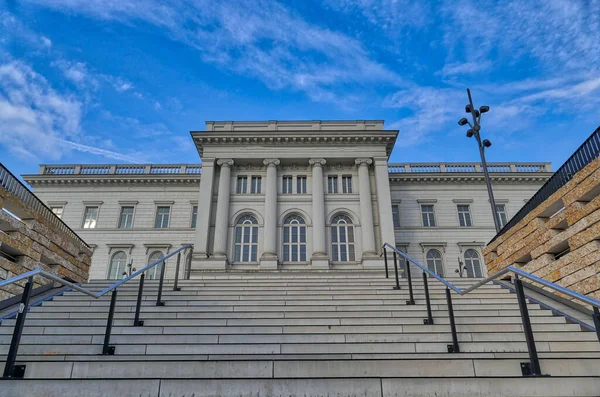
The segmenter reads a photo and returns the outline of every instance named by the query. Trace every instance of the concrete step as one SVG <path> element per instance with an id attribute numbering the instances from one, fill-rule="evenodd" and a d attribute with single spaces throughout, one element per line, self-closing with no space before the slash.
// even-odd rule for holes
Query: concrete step
<path id="1" fill-rule="evenodd" d="M 454 397 L 477 396 L 512 397 L 516 396 L 529 397 L 597 396 L 600 388 L 600 378 L 574 377 L 567 382 L 562 377 L 542 378 L 513 378 L 509 381 L 501 378 L 444 378 L 440 377 L 424 378 L 405 377 L 399 378 L 362 378 L 321 379 L 181 379 L 110 379 L 111 395 L 127 397 L 210 397 L 227 395 L 232 396 L 288 396 L 319 397 L 330 395 L 332 390 L 339 396 L 388 397 Z M 95 379 L 45 380 L 17 380 L 3 381 L 2 386 L 7 396 L 16 397 L 106 397 L 106 381 Z"/>

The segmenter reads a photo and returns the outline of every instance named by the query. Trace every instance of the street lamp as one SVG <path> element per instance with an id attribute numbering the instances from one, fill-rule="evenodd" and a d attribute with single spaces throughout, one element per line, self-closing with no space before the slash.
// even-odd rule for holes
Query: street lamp
<path id="1" fill-rule="evenodd" d="M 468 124 L 470 128 L 465 135 L 469 138 L 475 136 L 479 148 L 483 170 L 487 187 L 496 232 L 499 233 L 501 228 L 499 222 L 496 211 L 496 207 L 487 165 L 485 157 L 485 148 L 489 148 L 491 146 L 491 142 L 487 139 L 482 141 L 480 135 L 480 125 L 481 115 L 489 111 L 489 106 L 481 106 L 478 111 L 474 106 L 469 88 L 467 91 L 469 102 L 465 108 L 466 113 L 470 113 L 474 122 L 471 124 L 467 118 L 461 118 L 458 123 L 460 127 Z"/>

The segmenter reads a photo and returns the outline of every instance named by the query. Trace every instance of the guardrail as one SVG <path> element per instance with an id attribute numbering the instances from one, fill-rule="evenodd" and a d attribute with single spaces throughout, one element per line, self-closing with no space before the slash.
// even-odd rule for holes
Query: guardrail
<path id="1" fill-rule="evenodd" d="M 574 175 L 594 160 L 600 156 L 600 126 L 588 138 L 545 183 L 532 197 L 505 225 L 490 242 L 490 243 L 510 229 L 547 199 L 555 192 L 571 180 Z"/>
<path id="2" fill-rule="evenodd" d="M 522 375 L 527 376 L 542 376 L 540 365 L 526 302 L 526 298 L 520 276 L 591 305 L 593 309 L 593 318 L 597 336 L 600 343 L 600 301 L 594 299 L 553 283 L 517 268 L 509 266 L 463 290 L 447 280 L 433 272 L 423 265 L 387 242 L 383 246 L 383 255 L 385 264 L 386 278 L 389 278 L 388 266 L 387 249 L 391 249 L 393 253 L 396 284 L 394 288 L 400 290 L 397 255 L 406 258 L 406 267 L 409 289 L 409 299 L 406 303 L 411 306 L 415 304 L 410 266 L 411 262 L 422 270 L 423 279 L 428 318 L 423 320 L 425 325 L 434 324 L 428 288 L 428 276 L 432 277 L 446 286 L 446 295 L 452 339 L 452 345 L 448 345 L 448 350 L 451 354 L 460 352 L 452 303 L 451 290 L 460 295 L 465 295 L 494 280 L 508 273 L 515 273 L 513 278 L 530 360 L 526 363 L 521 363 Z"/>
<path id="3" fill-rule="evenodd" d="M 472 162 L 470 163 L 388 163 L 388 171 L 390 174 L 405 173 L 475 173 L 483 172 L 481 163 Z M 487 163 L 489 173 L 528 173 L 551 172 L 551 163 L 521 162 L 523 163 Z"/>
<path id="4" fill-rule="evenodd" d="M 52 226 L 60 230 L 78 242 L 89 248 L 89 245 L 65 223 L 57 216 L 32 192 L 14 175 L 0 162 L 0 185 L 10 193 L 18 198 L 22 203 L 26 205 L 32 210 L 43 216 L 48 222 Z"/>
<path id="5" fill-rule="evenodd" d="M 104 165 L 90 164 L 51 165 L 41 164 L 39 174 L 46 175 L 157 175 L 161 174 L 168 175 L 179 175 L 183 174 L 190 175 L 196 175 L 201 174 L 202 164 L 108 164 Z"/>
<path id="6" fill-rule="evenodd" d="M 187 244 L 177 250 L 118 281 L 98 293 L 93 292 L 76 284 L 72 283 L 57 276 L 39 269 L 27 272 L 0 282 L 0 287 L 15 283 L 21 280 L 28 279 L 23 291 L 9 350 L 2 378 L 24 378 L 25 365 L 15 365 L 17 355 L 26 317 L 28 310 L 35 276 L 40 276 L 69 287 L 93 298 L 98 299 L 111 291 L 111 298 L 102 352 L 103 355 L 114 355 L 115 347 L 110 345 L 110 340 L 117 296 L 117 287 L 140 275 L 135 315 L 133 326 L 143 326 L 144 322 L 139 319 L 146 271 L 162 263 L 156 305 L 161 307 L 166 304 L 161 300 L 165 271 L 165 261 L 177 253 L 177 261 L 175 273 L 174 291 L 181 290 L 178 286 L 179 271 L 182 251 L 192 247 Z M 191 259 L 191 254 L 187 257 Z"/>

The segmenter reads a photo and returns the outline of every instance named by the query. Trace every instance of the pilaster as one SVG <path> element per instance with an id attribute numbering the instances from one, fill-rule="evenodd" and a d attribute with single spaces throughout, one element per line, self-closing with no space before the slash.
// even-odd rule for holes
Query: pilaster
<path id="1" fill-rule="evenodd" d="M 280 159 L 264 159 L 263 164 L 267 166 L 266 179 L 265 204 L 264 240 L 263 251 L 260 260 L 260 265 L 261 269 L 276 269 L 278 262 L 276 251 L 277 221 L 277 167 L 280 163 Z"/>
<path id="2" fill-rule="evenodd" d="M 329 269 L 329 259 L 326 251 L 325 228 L 325 201 L 324 194 L 323 167 L 326 163 L 326 159 L 310 159 L 309 163 L 312 167 L 312 207 L 313 229 L 313 252 L 311 260 L 312 269 Z"/>

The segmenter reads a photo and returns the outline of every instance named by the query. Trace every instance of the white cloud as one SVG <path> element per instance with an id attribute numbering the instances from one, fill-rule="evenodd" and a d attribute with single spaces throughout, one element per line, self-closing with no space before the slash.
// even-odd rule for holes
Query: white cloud
<path id="1" fill-rule="evenodd" d="M 82 110 L 83 104 L 75 95 L 57 93 L 44 78 L 24 62 L 12 61 L 5 64 L 0 65 L 0 142 L 11 154 L 32 159 L 43 159 L 57 160 L 73 149 L 87 153 L 91 153 L 118 160 L 129 161 L 134 160 L 128 156 L 101 148 L 81 144 L 76 142 L 85 139 L 81 130 Z"/>
<path id="2" fill-rule="evenodd" d="M 345 35 L 311 24 L 279 3 L 268 0 L 229 1 L 217 2 L 210 0 L 187 1 L 181 0 L 165 3 L 156 0 L 107 2 L 99 0 L 31 0 L 30 2 L 40 4 L 61 11 L 81 13 L 96 18 L 128 23 L 143 21 L 164 29 L 171 38 L 185 43 L 198 50 L 205 61 L 213 63 L 241 74 L 257 78 L 265 83 L 271 89 L 296 89 L 304 92 L 315 100 L 335 100 L 341 96 L 332 93 L 342 85 L 346 92 L 359 85 L 363 86 L 374 82 L 401 83 L 401 78 L 380 63 L 376 62 L 361 42 Z"/>
<path id="3" fill-rule="evenodd" d="M 48 38 L 44 36 L 41 36 L 41 40 L 44 46 L 48 47 L 48 48 L 52 46 L 52 41 Z"/>
<path id="4" fill-rule="evenodd" d="M 492 61 L 479 61 L 477 62 L 470 62 L 462 63 L 458 62 L 446 64 L 441 71 L 436 72 L 436 75 L 440 75 L 444 78 L 453 77 L 460 75 L 471 74 L 488 70 L 492 67 Z"/>

